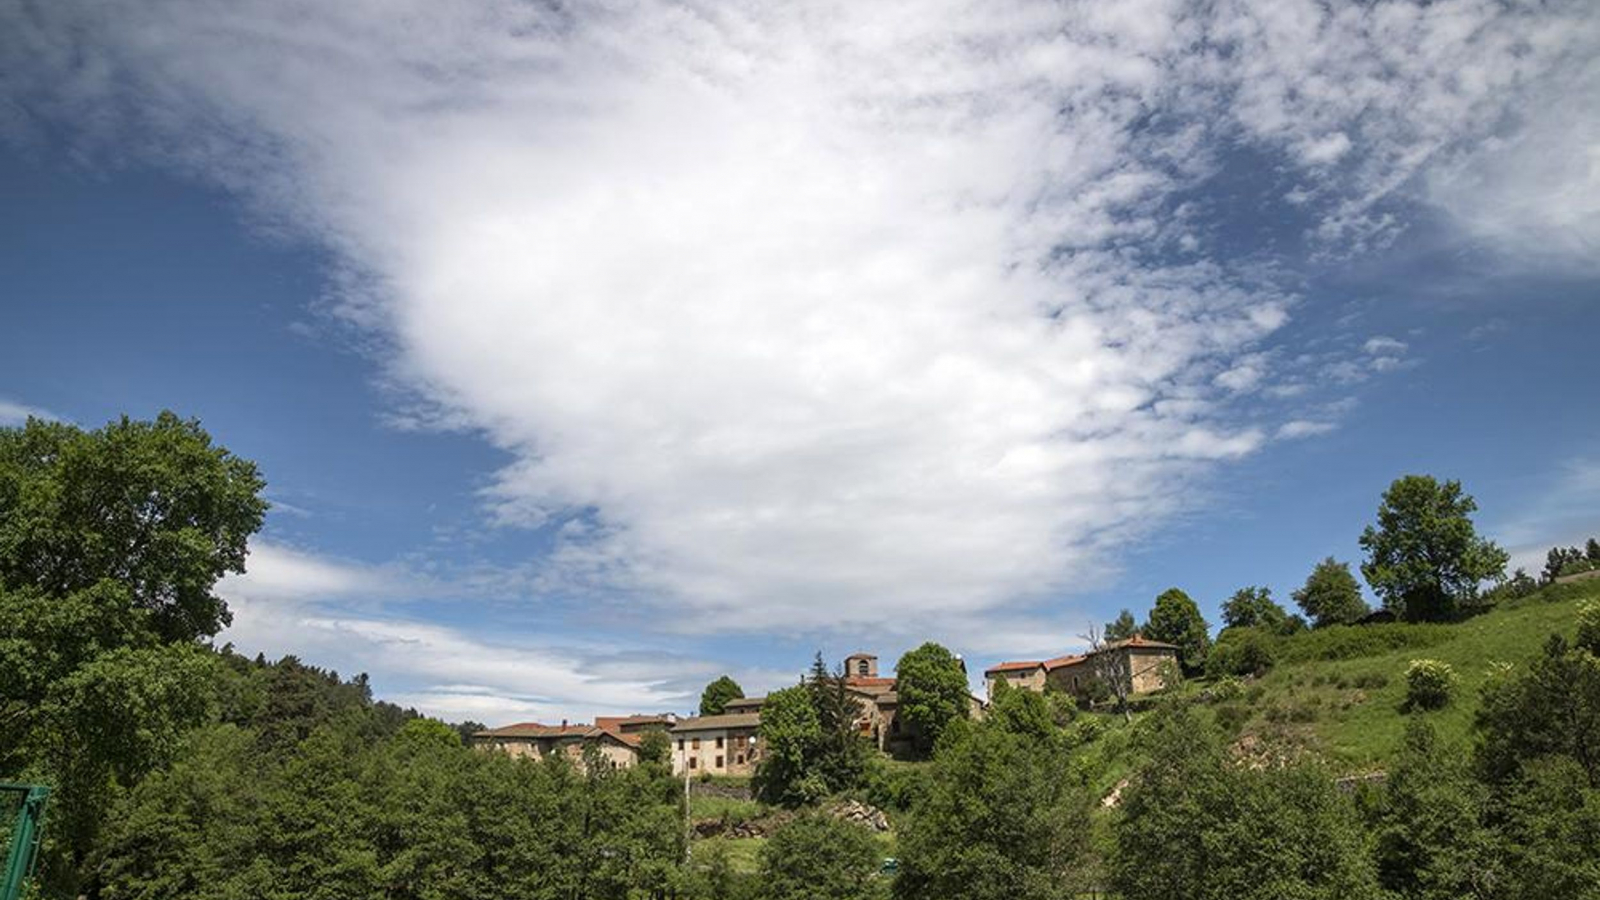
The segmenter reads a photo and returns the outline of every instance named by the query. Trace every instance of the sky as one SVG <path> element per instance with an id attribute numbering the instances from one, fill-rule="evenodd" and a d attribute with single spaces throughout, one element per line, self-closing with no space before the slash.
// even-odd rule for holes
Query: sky
<path id="1" fill-rule="evenodd" d="M 1078 650 L 1087 629 L 1178 585 L 1216 625 L 1222 600 L 1244 585 L 1267 585 L 1282 603 L 1324 556 L 1360 564 L 1357 540 L 1390 480 L 1411 472 L 1460 479 L 1479 503 L 1478 526 L 1536 573 L 1546 548 L 1600 534 L 1600 335 L 1600 12 L 1589 2 L 1046 2 L 720 3 L 371 0 L 0 0 L 0 426 L 42 415 L 87 426 L 174 409 L 262 468 L 273 507 L 243 573 L 219 585 L 235 617 L 218 642 L 370 676 L 377 695 L 449 719 L 491 723 L 693 708 L 703 684 L 726 671 L 753 693 L 792 683 L 816 653 L 876 652 L 887 670 L 904 650 L 933 639 L 964 655 L 976 683 L 990 663 Z"/>

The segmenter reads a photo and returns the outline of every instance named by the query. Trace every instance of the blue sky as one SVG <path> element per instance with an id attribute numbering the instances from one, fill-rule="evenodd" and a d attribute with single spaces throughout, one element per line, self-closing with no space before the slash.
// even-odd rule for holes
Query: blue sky
<path id="1" fill-rule="evenodd" d="M 1074 650 L 1085 627 L 1183 586 L 1211 617 L 1234 588 L 1264 583 L 1283 601 L 1322 556 L 1360 561 L 1356 538 L 1391 478 L 1414 471 L 1461 479 L 1480 502 L 1479 525 L 1535 570 L 1546 547 L 1600 533 L 1600 430 L 1589 395 L 1600 374 L 1600 113 L 1573 102 L 1600 89 L 1600 17 L 1576 1 L 1527 11 L 1474 2 L 1325 9 L 1315 4 L 844 4 L 832 14 L 656 3 L 569 16 L 521 3 L 306 5 L 194 1 L 0 8 L 0 253 L 7 352 L 0 356 L 0 423 L 35 413 L 86 424 L 173 408 L 264 469 L 274 507 L 244 575 L 223 584 L 237 617 L 223 641 L 371 675 L 378 693 L 443 716 L 492 722 L 692 707 L 701 685 L 726 670 L 756 691 L 792 680 L 814 651 L 898 653 L 933 638 L 984 664 Z"/>

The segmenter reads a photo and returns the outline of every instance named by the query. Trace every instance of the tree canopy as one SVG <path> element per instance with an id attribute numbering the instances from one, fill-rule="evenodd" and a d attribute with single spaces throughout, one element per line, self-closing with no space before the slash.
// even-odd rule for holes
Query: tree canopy
<path id="1" fill-rule="evenodd" d="M 1226 628 L 1259 628 L 1274 634 L 1288 634 L 1305 627 L 1305 622 L 1288 614 L 1283 607 L 1273 600 L 1269 588 L 1257 586 L 1238 589 L 1222 606 L 1223 621 Z"/>
<path id="2" fill-rule="evenodd" d="M 0 584 L 13 589 L 31 588 L 50 596 L 66 596 L 110 580 L 124 589 L 133 605 L 150 613 L 150 627 L 165 641 L 211 636 L 231 620 L 225 603 L 212 589 L 223 574 L 244 572 L 247 538 L 261 527 L 268 504 L 260 495 L 264 487 L 255 465 L 214 444 L 198 423 L 164 411 L 153 421 L 119 420 L 91 432 L 67 424 L 34 420 L 17 429 L 0 429 Z"/>
<path id="3" fill-rule="evenodd" d="M 1195 602 L 1184 591 L 1172 587 L 1158 596 L 1150 613 L 1144 636 L 1156 640 L 1177 645 L 1180 663 L 1185 671 L 1190 674 L 1203 671 L 1210 642 L 1208 627 Z"/>
<path id="4" fill-rule="evenodd" d="M 699 713 L 703 716 L 721 715 L 725 710 L 727 702 L 745 697 L 743 690 L 737 682 L 727 675 L 722 675 L 707 685 L 702 693 L 699 705 Z"/>
<path id="5" fill-rule="evenodd" d="M 967 718 L 970 704 L 967 676 L 961 660 L 940 644 L 928 642 L 902 655 L 896 666 L 896 688 L 899 699 L 898 713 L 916 732 L 919 752 L 928 753 L 952 721 Z"/>
<path id="6" fill-rule="evenodd" d="M 1359 540 L 1367 555 L 1361 570 L 1372 588 L 1396 614 L 1413 621 L 1435 621 L 1450 618 L 1463 602 L 1476 597 L 1480 583 L 1502 576 L 1509 556 L 1492 542 L 1477 535 L 1470 516 L 1478 508 L 1473 498 L 1465 493 L 1458 481 L 1439 482 L 1431 476 L 1409 475 L 1395 480 L 1383 495 L 1376 526 L 1367 526 Z"/>
<path id="7" fill-rule="evenodd" d="M 1123 608 L 1115 619 L 1104 627 L 1104 640 L 1109 642 L 1129 639 L 1139 632 L 1139 626 L 1134 616 L 1130 610 Z"/>
<path id="8" fill-rule="evenodd" d="M 1317 564 L 1302 587 L 1292 593 L 1295 602 L 1310 619 L 1315 627 L 1350 623 L 1366 615 L 1369 610 L 1362 597 L 1360 587 L 1348 565 L 1329 556 Z"/>

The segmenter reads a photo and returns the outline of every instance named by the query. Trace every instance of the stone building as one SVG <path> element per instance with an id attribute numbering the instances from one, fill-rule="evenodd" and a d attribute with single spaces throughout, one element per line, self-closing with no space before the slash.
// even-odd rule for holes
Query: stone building
<path id="1" fill-rule="evenodd" d="M 676 721 L 672 715 L 635 715 L 624 717 L 598 717 L 593 724 L 563 722 L 559 725 L 547 725 L 536 722 L 521 723 L 474 733 L 469 741 L 478 749 L 504 752 L 514 756 L 541 760 L 554 755 L 562 756 L 580 767 L 584 764 L 585 749 L 595 747 L 603 761 L 612 768 L 626 768 L 637 764 L 639 747 L 644 734 L 652 730 L 668 731 Z"/>
<path id="2" fill-rule="evenodd" d="M 672 743 L 672 764 L 674 773 L 748 776 L 752 775 L 765 747 L 759 736 L 760 712 L 726 712 L 721 715 L 688 718 L 678 721 L 669 733 Z"/>
<path id="3" fill-rule="evenodd" d="M 1048 686 L 1076 696 L 1087 692 L 1092 682 L 1109 672 L 1134 694 L 1150 693 L 1164 688 L 1169 673 L 1177 671 L 1178 649 L 1175 645 L 1146 639 L 1137 633 L 1129 639 L 1111 642 L 1088 654 L 1064 656 L 1042 661 L 1004 662 L 985 671 L 988 696 L 992 700 L 998 682 L 1004 681 L 1012 687 L 1041 692 Z"/>

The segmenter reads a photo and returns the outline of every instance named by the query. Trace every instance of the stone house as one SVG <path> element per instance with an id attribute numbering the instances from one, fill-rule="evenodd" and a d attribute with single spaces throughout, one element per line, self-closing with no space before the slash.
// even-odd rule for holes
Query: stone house
<path id="1" fill-rule="evenodd" d="M 514 756 L 541 760 L 557 754 L 580 767 L 584 766 L 585 749 L 595 747 L 604 762 L 612 768 L 626 768 L 637 764 L 639 749 L 644 734 L 652 730 L 670 730 L 676 719 L 670 715 L 635 715 L 624 717 L 597 717 L 593 724 L 563 722 L 559 725 L 547 725 L 536 722 L 521 723 L 473 733 L 469 742 L 478 749 L 504 752 Z"/>
<path id="2" fill-rule="evenodd" d="M 764 747 L 759 734 L 760 714 L 756 711 L 688 718 L 678 721 L 668 733 L 672 743 L 672 769 L 675 774 L 702 774 L 747 776 L 753 774 Z"/>
<path id="3" fill-rule="evenodd" d="M 998 682 L 1004 681 L 1013 687 L 1042 692 L 1048 686 L 1073 695 L 1081 695 L 1109 669 L 1133 695 L 1149 693 L 1165 688 L 1168 673 L 1177 671 L 1178 649 L 1175 645 L 1146 639 L 1142 635 L 1136 634 L 1128 639 L 1111 642 L 1088 654 L 1064 656 L 1042 661 L 1004 662 L 985 671 L 988 696 L 992 700 Z"/>

